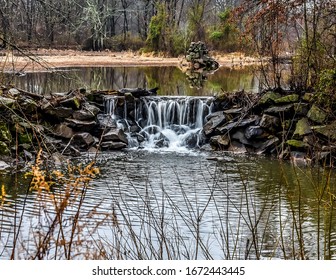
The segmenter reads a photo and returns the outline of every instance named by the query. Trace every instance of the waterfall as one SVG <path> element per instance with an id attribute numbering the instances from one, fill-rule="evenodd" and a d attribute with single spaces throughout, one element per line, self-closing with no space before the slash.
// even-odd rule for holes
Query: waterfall
<path id="1" fill-rule="evenodd" d="M 212 97 L 144 97 L 135 99 L 131 102 L 124 99 L 120 101 L 121 97 L 112 97 L 105 100 L 105 113 L 115 120 L 119 127 L 125 131 L 129 140 L 129 148 L 161 149 L 170 150 L 185 150 L 199 146 L 202 140 L 202 130 L 206 116 L 211 113 Z"/>

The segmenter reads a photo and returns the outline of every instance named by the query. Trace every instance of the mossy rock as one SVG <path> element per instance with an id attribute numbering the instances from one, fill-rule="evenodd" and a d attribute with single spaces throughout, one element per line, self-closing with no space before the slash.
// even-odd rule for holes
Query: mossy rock
<path id="1" fill-rule="evenodd" d="M 268 92 L 266 93 L 261 97 L 259 101 L 259 105 L 265 105 L 274 103 L 277 99 L 281 98 L 281 95 L 278 93 L 272 92 Z"/>
<path id="2" fill-rule="evenodd" d="M 2 109 L 9 108 L 14 109 L 16 105 L 16 100 L 14 99 L 1 96 L 0 97 L 0 109 Z"/>
<path id="3" fill-rule="evenodd" d="M 295 103 L 294 106 L 294 110 L 296 115 L 301 116 L 307 116 L 308 113 L 310 109 L 310 104 L 306 103 Z"/>
<path id="4" fill-rule="evenodd" d="M 312 127 L 312 129 L 313 131 L 318 133 L 328 139 L 332 141 L 335 141 L 336 139 L 336 121 L 335 121 L 330 124 L 321 126 L 316 126 Z"/>
<path id="5" fill-rule="evenodd" d="M 310 126 L 309 122 L 307 118 L 302 118 L 297 122 L 295 131 L 294 132 L 294 136 L 298 137 L 302 137 L 311 133 L 312 133 L 312 130 Z"/>
<path id="6" fill-rule="evenodd" d="M 280 104 L 295 103 L 299 101 L 299 95 L 297 94 L 290 94 L 292 95 L 288 95 L 275 99 L 277 100 L 274 100 L 275 103 Z"/>
<path id="7" fill-rule="evenodd" d="M 287 140 L 286 143 L 287 145 L 297 149 L 303 149 L 308 147 L 308 144 L 304 142 L 299 140 L 291 139 L 292 140 Z"/>
<path id="8" fill-rule="evenodd" d="M 323 110 L 314 104 L 311 108 L 307 114 L 307 117 L 311 120 L 317 123 L 321 124 L 325 121 L 327 117 L 327 113 Z"/>
<path id="9" fill-rule="evenodd" d="M 1 141 L 0 142 L 0 155 L 10 155 L 10 150 L 8 146 L 5 142 Z"/>
<path id="10" fill-rule="evenodd" d="M 20 144 L 30 144 L 32 141 L 32 135 L 28 133 L 22 133 L 24 134 L 19 134 L 18 139 Z"/>
<path id="11" fill-rule="evenodd" d="M 11 142 L 12 138 L 11 134 L 6 124 L 1 124 L 0 122 L 0 141 Z"/>

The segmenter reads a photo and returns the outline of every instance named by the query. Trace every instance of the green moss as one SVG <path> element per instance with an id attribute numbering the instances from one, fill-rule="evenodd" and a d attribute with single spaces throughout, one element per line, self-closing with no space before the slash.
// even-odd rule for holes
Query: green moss
<path id="1" fill-rule="evenodd" d="M 286 144 L 294 148 L 298 148 L 301 149 L 307 147 L 307 144 L 302 141 L 293 139 L 289 140 L 288 141 L 287 139 Z"/>
<path id="2" fill-rule="evenodd" d="M 261 97 L 259 101 L 259 105 L 263 105 L 275 102 L 275 100 L 279 99 L 280 97 L 281 99 L 281 95 L 278 93 L 272 92 L 268 92 L 266 93 Z"/>
<path id="3" fill-rule="evenodd" d="M 8 146 L 5 142 L 0 141 L 0 155 L 10 155 L 10 150 Z"/>
<path id="4" fill-rule="evenodd" d="M 312 131 L 311 129 L 307 118 L 302 118 L 297 122 L 296 127 L 294 134 L 295 135 L 300 137 L 311 133 Z"/>
<path id="5" fill-rule="evenodd" d="M 313 121 L 321 124 L 326 120 L 327 116 L 326 112 L 318 107 L 319 106 L 313 105 L 309 111 L 307 115 L 308 118 Z"/>
<path id="6" fill-rule="evenodd" d="M 7 126 L 8 125 L 2 124 L 0 124 L 0 141 L 11 142 L 12 139 L 11 134 Z"/>
<path id="7" fill-rule="evenodd" d="M 19 134 L 18 139 L 19 137 L 19 143 L 22 144 L 30 144 L 32 141 L 32 135 L 28 133 L 22 133 L 24 134 Z"/>
<path id="8" fill-rule="evenodd" d="M 291 95 L 284 96 L 279 98 L 275 100 L 275 103 L 293 103 L 298 102 L 299 98 L 299 95 L 295 94 L 291 94 Z"/>

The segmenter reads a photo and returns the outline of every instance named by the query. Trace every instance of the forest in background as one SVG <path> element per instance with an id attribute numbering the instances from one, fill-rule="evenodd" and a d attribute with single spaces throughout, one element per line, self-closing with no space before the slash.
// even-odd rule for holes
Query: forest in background
<path id="1" fill-rule="evenodd" d="M 100 51 L 105 50 L 119 51 L 128 50 L 173 56 L 183 55 L 192 41 L 204 41 L 212 51 L 227 52 L 241 52 L 247 54 L 270 58 L 273 84 L 279 86 L 283 68 L 280 67 L 283 57 L 290 58 L 292 63 L 292 76 L 291 87 L 297 90 L 308 90 L 314 88 L 329 94 L 335 94 L 336 60 L 336 4 L 334 0 L 191 0 L 19 0 L 0 0 L 0 48 L 7 49 L 12 47 L 29 48 L 55 48 Z"/>

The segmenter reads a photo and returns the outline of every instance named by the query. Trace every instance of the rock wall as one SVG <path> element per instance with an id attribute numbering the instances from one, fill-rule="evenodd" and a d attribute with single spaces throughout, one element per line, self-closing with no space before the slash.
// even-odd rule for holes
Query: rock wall
<path id="1" fill-rule="evenodd" d="M 66 93 L 56 93 L 46 96 L 39 95 L 8 87 L 0 87 L 0 153 L 1 157 L 16 158 L 17 154 L 20 162 L 26 162 L 32 160 L 40 147 L 46 152 L 47 156 L 59 154 L 66 156 L 79 156 L 81 151 L 88 151 L 95 152 L 99 150 L 110 150 L 123 148 L 128 145 L 127 139 L 123 131 L 118 128 L 113 120 L 107 121 L 104 117 L 103 99 L 105 95 L 114 94 L 119 94 L 115 91 L 96 91 L 88 92 L 83 89 L 74 90 Z"/>
<path id="2" fill-rule="evenodd" d="M 307 165 L 317 163 L 334 165 L 336 146 L 336 122 L 332 115 L 315 105 L 311 94 L 307 93 L 301 96 L 294 93 L 281 94 L 269 91 L 260 95 L 242 92 L 233 94 L 221 94 L 215 98 L 215 112 L 208 116 L 204 128 L 204 133 L 207 138 L 212 149 L 240 153 L 272 154 L 281 159 L 289 159 Z"/>

